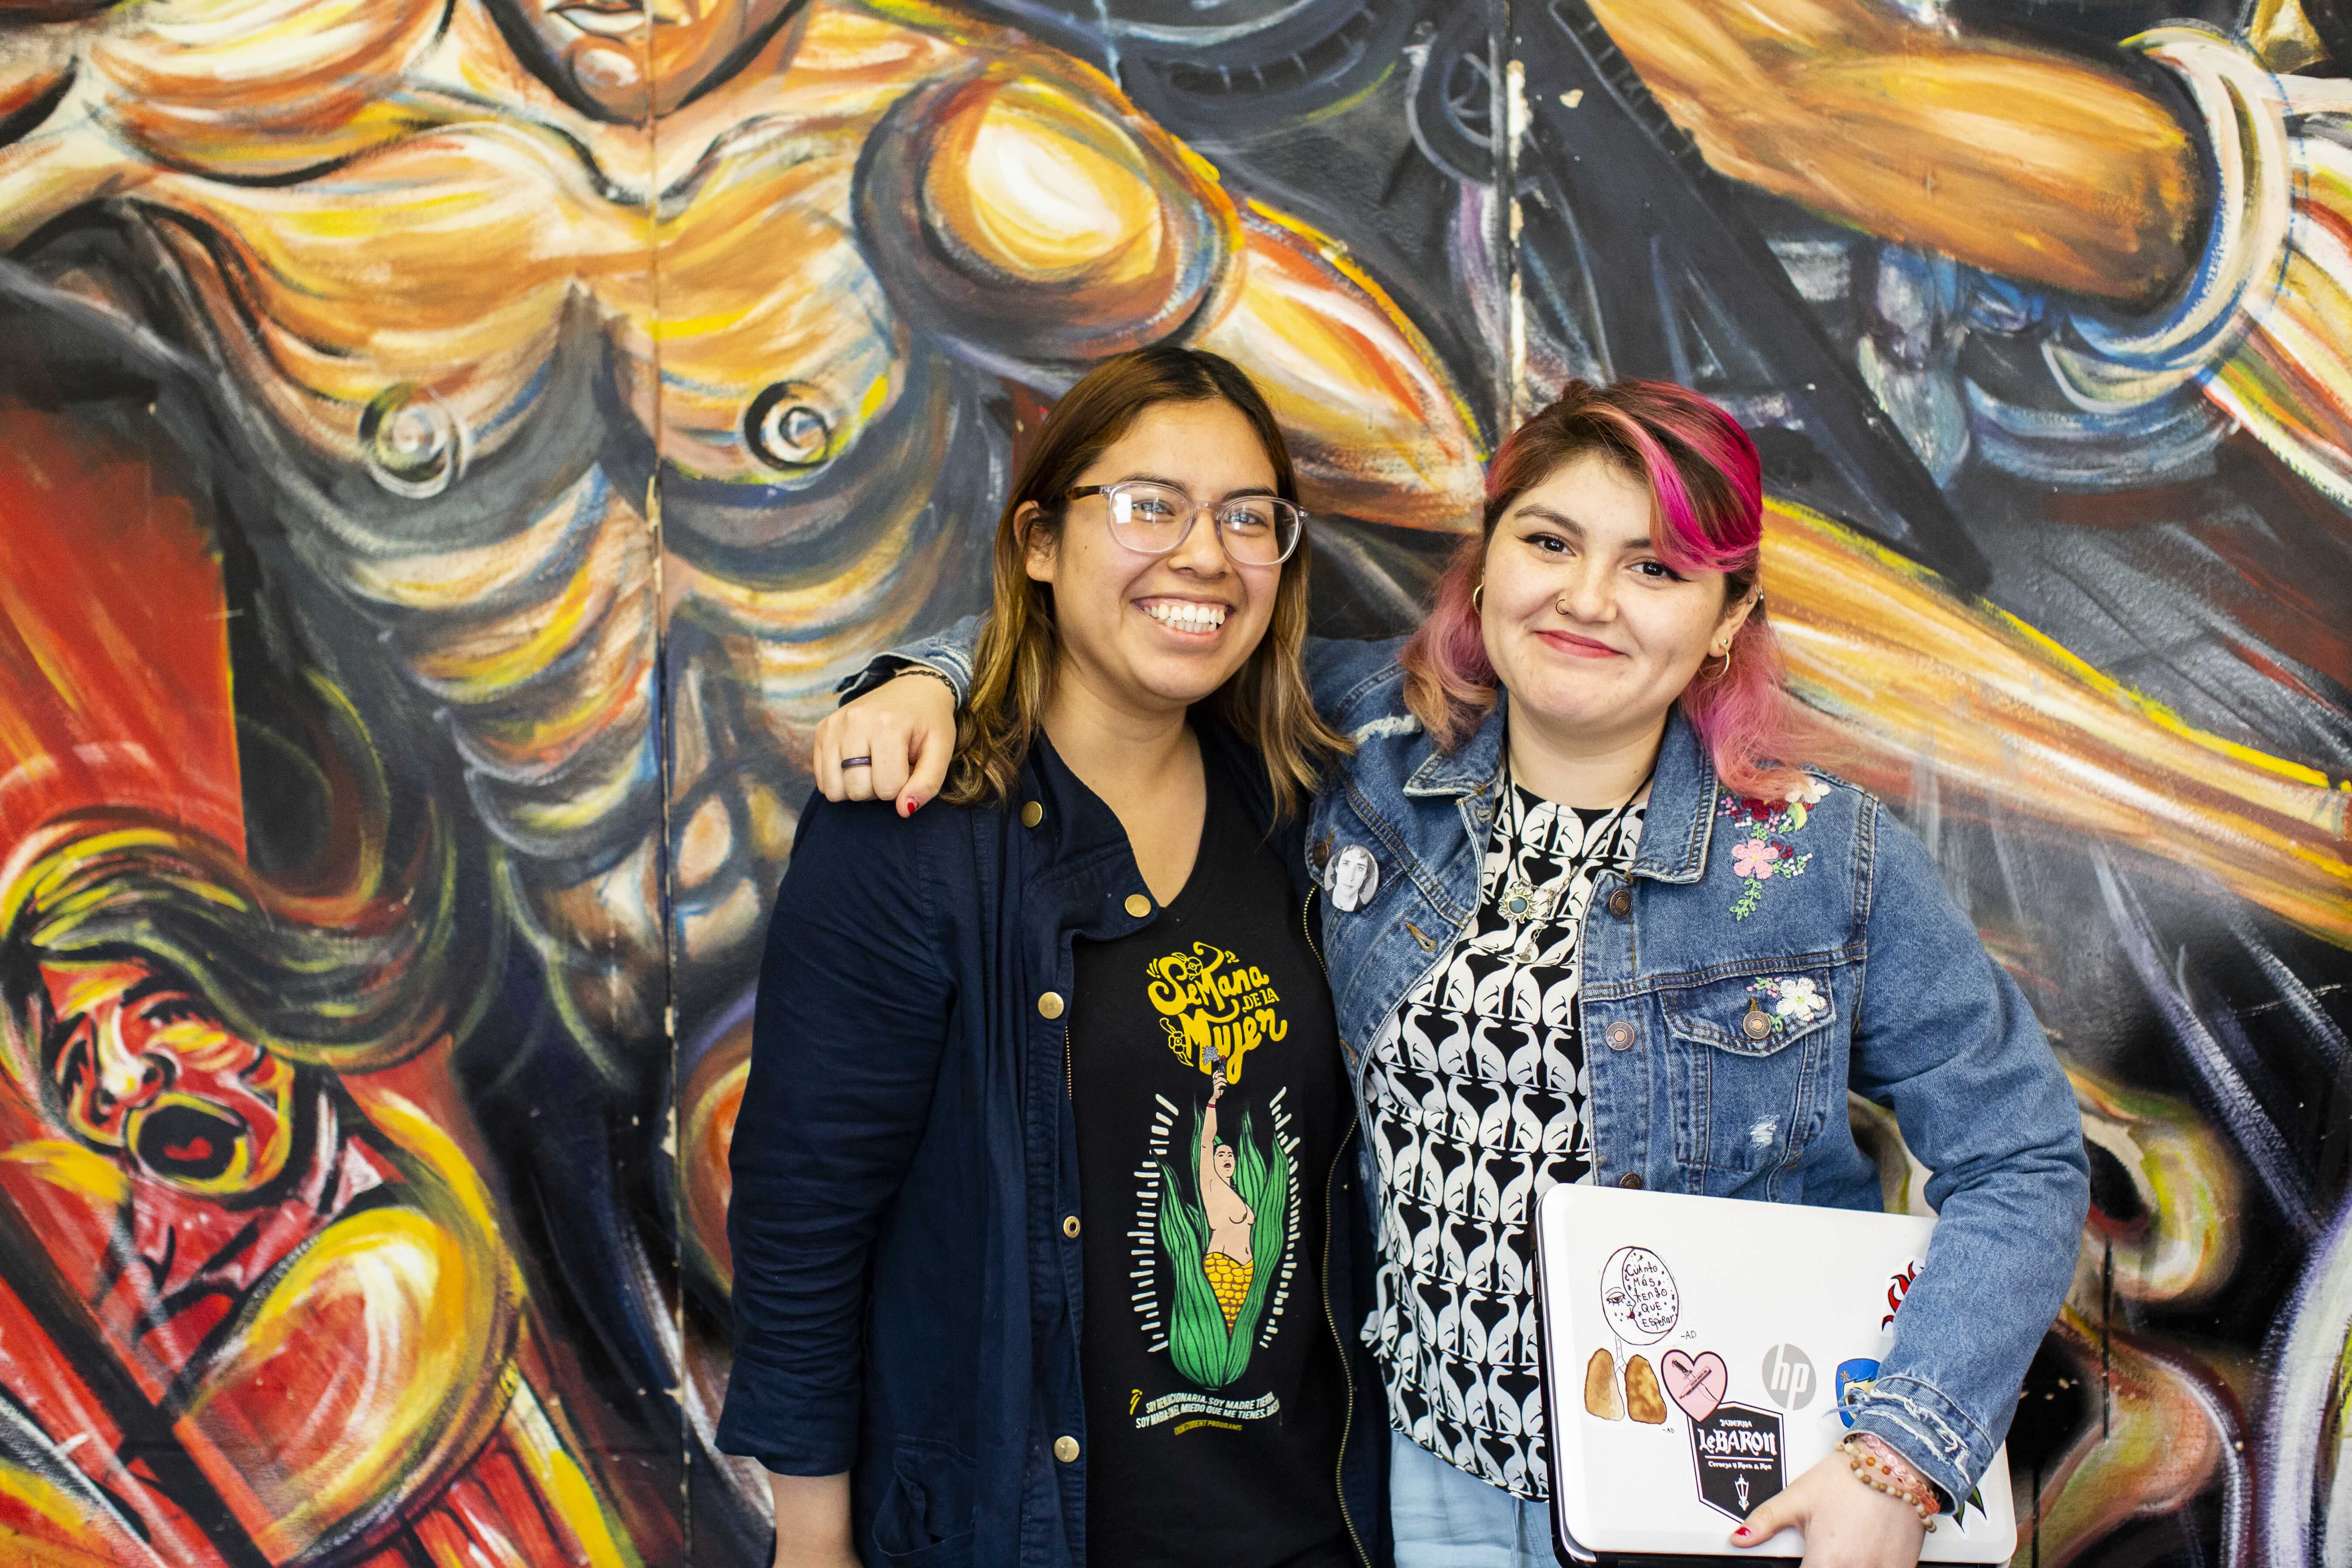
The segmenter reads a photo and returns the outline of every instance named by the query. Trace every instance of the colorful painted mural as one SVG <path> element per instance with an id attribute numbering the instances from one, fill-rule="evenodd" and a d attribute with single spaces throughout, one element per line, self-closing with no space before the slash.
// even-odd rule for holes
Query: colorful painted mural
<path id="1" fill-rule="evenodd" d="M 806 789 L 806 738 L 840 674 L 973 605 L 1009 459 L 1057 393 L 1102 355 L 1162 339 L 1215 347 L 1258 376 L 1291 436 L 1316 522 L 1321 628 L 1394 628 L 1472 519 L 1483 454 L 1570 376 L 1671 375 L 1725 401 L 1756 431 L 1773 486 L 1765 591 L 1805 698 L 1925 839 L 2065 1058 L 2099 1177 L 2076 1289 L 2028 1384 L 2013 1441 L 2028 1564 L 2352 1563 L 2344 1394 L 2352 1360 L 2352 6 L 2336 0 L 0 0 L 0 1558 L 37 1564 L 754 1564 L 766 1555 L 765 1487 L 709 1443 L 727 1366 L 726 1174 L 761 928 Z M 1901 1145 L 1861 1106 L 1895 1205 L 1919 1188 Z"/>

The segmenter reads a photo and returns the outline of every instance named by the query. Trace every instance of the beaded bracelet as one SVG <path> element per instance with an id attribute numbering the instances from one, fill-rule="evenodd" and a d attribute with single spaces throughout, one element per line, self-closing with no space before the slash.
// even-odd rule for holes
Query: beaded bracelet
<path id="1" fill-rule="evenodd" d="M 1936 1516 L 1940 1510 L 1937 1497 L 1929 1484 L 1906 1464 L 1891 1456 L 1883 1462 L 1878 1453 L 1873 1451 L 1874 1445 L 1863 1434 L 1842 1439 L 1837 1449 L 1847 1457 L 1851 1472 L 1862 1482 L 1914 1508 L 1928 1533 L 1936 1530 Z"/>

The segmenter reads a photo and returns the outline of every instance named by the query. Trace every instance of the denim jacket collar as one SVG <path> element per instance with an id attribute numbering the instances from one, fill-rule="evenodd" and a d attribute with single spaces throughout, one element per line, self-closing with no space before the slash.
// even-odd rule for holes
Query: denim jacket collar
<path id="1" fill-rule="evenodd" d="M 1702 878 L 1718 806 L 1719 785 L 1703 744 L 1677 705 L 1670 710 L 1653 783 L 1642 838 L 1642 854 L 1630 868 L 1633 875 L 1670 883 L 1695 883 Z M 1498 691 L 1496 708 L 1465 742 L 1450 753 L 1435 747 L 1404 784 L 1408 797 L 1482 795 L 1500 784 L 1507 724 L 1507 693 Z"/>
<path id="2" fill-rule="evenodd" d="M 1471 737 L 1450 753 L 1432 742 L 1428 757 L 1407 780 L 1403 793 L 1409 797 L 1482 795 L 1499 782 L 1503 757 L 1507 695 L 1498 689 L 1496 706 Z"/>
<path id="3" fill-rule="evenodd" d="M 1670 711 L 1657 762 L 1640 844 L 1642 852 L 1630 869 L 1633 875 L 1668 883 L 1696 883 L 1705 872 L 1712 829 L 1718 814 L 1719 785 L 1705 747 L 1677 704 Z"/>

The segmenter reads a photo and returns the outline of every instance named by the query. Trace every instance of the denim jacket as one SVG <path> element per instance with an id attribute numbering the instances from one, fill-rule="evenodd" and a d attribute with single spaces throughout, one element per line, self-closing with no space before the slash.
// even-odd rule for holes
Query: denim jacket
<path id="1" fill-rule="evenodd" d="M 1849 1091 L 1893 1110 L 1908 1147 L 1933 1173 L 1925 1192 L 1940 1220 L 1874 1381 L 1847 1401 L 1856 1429 L 1878 1434 L 1953 1499 L 1967 1498 L 2007 1432 L 2026 1368 L 2072 1280 L 2089 1197 L 2088 1165 L 2073 1094 L 2024 999 L 1946 890 L 1924 846 L 1866 791 L 1819 773 L 1812 802 L 1744 803 L 1722 789 L 1698 739 L 1678 711 L 1668 721 L 1636 860 L 1594 887 L 1583 938 L 1578 1007 L 1591 1069 L 1594 1180 L 1660 1191 L 1863 1209 L 1881 1206 L 1875 1163 L 1856 1145 L 1846 1111 Z M 1344 1049 L 1366 1126 L 1364 1054 L 1390 1015 L 1476 911 L 1481 861 L 1502 784 L 1507 699 L 1454 752 L 1440 752 L 1403 705 L 1398 643 L 1314 641 L 1306 658 L 1318 709 L 1358 746 L 1316 802 L 1303 850 L 1314 870 L 1359 846 L 1378 868 L 1368 896 L 1348 911 L 1321 900 L 1324 944 Z M 900 654 L 967 681 L 970 622 Z"/>

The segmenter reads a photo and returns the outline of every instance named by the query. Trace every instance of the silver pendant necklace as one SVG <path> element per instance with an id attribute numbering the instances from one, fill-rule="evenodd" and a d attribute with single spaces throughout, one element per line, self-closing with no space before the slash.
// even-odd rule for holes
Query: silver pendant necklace
<path id="1" fill-rule="evenodd" d="M 1498 912 L 1522 929 L 1514 959 L 1527 964 L 1536 960 L 1535 941 L 1539 932 L 1552 922 L 1575 868 L 1573 864 L 1539 889 L 1523 875 L 1515 876 L 1503 889 L 1496 904 Z M 1596 854 L 1654 775 L 1654 763 L 1627 796 L 1584 839 Z M 1519 829 L 1524 821 L 1523 807 L 1507 761 L 1503 786 L 1510 816 L 1509 830 L 1515 850 L 1518 847 Z M 1555 804 L 1556 812 L 1574 809 Z"/>

